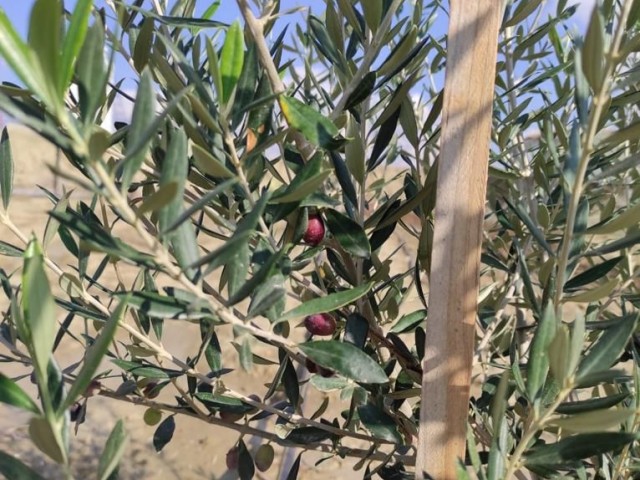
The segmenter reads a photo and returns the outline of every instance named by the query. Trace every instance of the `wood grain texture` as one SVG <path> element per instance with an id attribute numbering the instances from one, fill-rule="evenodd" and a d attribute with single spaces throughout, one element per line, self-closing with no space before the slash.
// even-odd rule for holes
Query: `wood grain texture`
<path id="1" fill-rule="evenodd" d="M 421 473 L 426 471 L 437 480 L 456 479 L 455 466 L 458 458 L 464 459 L 468 408 L 479 278 L 479 269 L 485 200 L 498 33 L 503 11 L 502 0 L 450 0 L 450 18 L 440 154 L 429 297 L 429 313 L 427 322 L 419 445 L 416 468 L 418 479 L 428 478 Z"/>

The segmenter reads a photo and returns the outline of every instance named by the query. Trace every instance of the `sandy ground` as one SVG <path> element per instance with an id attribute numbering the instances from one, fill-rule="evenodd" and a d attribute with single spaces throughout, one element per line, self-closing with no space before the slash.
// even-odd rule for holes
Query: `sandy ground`
<path id="1" fill-rule="evenodd" d="M 237 473 L 228 471 L 225 465 L 225 453 L 238 439 L 237 433 L 193 419 L 179 416 L 174 439 L 159 454 L 153 450 L 152 439 L 155 427 L 147 426 L 142 419 L 145 408 L 120 401 L 93 396 L 88 403 L 87 420 L 71 440 L 73 464 L 78 478 L 94 478 L 99 455 L 110 430 L 119 418 L 123 419 L 130 437 L 127 449 L 121 464 L 120 480 L 146 479 L 153 480 L 226 479 L 237 478 Z M 37 194 L 36 184 L 53 190 L 56 186 L 46 164 L 56 164 L 56 149 L 22 127 L 10 127 L 16 167 L 13 198 L 10 209 L 11 218 L 27 236 L 32 230 L 41 239 L 46 221 L 46 211 L 52 207 L 50 201 Z M 0 405 L 0 449 L 17 456 L 36 468 L 48 479 L 62 478 L 58 468 L 36 449 L 28 438 L 27 427 L 28 416 L 15 409 Z M 352 471 L 353 460 L 332 459 L 314 468 L 314 463 L 322 457 L 313 453 L 304 453 L 300 478 L 312 480 L 331 478 L 361 478 L 364 473 Z M 175 355 L 184 358 L 195 351 L 199 333 L 189 325 L 165 322 L 164 346 Z M 275 367 L 256 366 L 251 375 L 237 371 L 224 378 L 230 387 L 247 394 L 266 391 L 264 384 L 273 378 Z M 56 359 L 63 368 L 82 359 L 82 350 L 77 343 L 65 340 L 56 353 Z M 74 261 L 56 238 L 48 248 L 47 255 L 64 268 Z M 310 390 L 303 407 L 306 413 L 313 412 L 322 400 L 323 394 Z M 282 448 L 275 445 L 277 458 L 270 470 L 253 478 L 277 479 Z M 0 371 L 10 376 L 30 373 L 14 364 L 0 364 Z M 19 245 L 20 241 L 0 224 L 0 239 Z M 227 346 L 224 359 L 229 366 L 238 365 L 234 349 Z M 0 261 L 3 268 L 9 272 L 18 267 L 21 262 L 8 260 L 2 257 Z M 253 450 L 261 444 L 262 440 L 244 438 Z M 220 337 L 223 345 L 232 338 L 228 328 Z M 31 393 L 34 389 L 26 378 L 20 384 Z M 124 269 L 122 275 L 130 283 L 134 277 Z M 7 303 L 4 298 L 0 300 L 0 311 L 6 311 Z M 104 384 L 115 389 L 119 382 L 115 379 Z M 164 393 L 170 402 L 171 392 L 166 388 Z M 114 276 L 106 277 L 105 281 L 116 281 Z M 76 324 L 73 328 L 81 330 L 85 326 Z M 126 239 L 135 244 L 135 237 Z M 59 320 L 65 316 L 62 311 Z"/>

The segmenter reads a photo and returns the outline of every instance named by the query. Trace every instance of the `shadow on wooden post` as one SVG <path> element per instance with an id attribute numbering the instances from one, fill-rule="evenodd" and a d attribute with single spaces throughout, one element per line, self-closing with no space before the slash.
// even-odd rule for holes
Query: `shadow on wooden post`
<path id="1" fill-rule="evenodd" d="M 437 186 L 434 239 L 432 254 L 429 312 L 427 323 L 419 441 L 416 463 L 416 479 L 428 478 L 423 472 L 438 480 L 456 479 L 456 459 L 464 459 L 477 301 L 483 223 L 498 35 L 503 12 L 503 2 L 499 0 L 450 0 L 450 17 L 440 156 Z"/>

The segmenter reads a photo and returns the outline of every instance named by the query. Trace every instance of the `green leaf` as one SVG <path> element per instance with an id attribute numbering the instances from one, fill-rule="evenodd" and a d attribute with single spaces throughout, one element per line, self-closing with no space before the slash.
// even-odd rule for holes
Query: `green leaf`
<path id="1" fill-rule="evenodd" d="M 507 430 L 508 426 L 505 417 L 506 409 L 508 405 L 510 370 L 505 370 L 501 376 L 500 381 L 491 402 L 491 415 L 493 430 L 489 455 L 487 476 L 488 480 L 498 480 L 503 478 L 506 466 L 505 461 Z"/>
<path id="2" fill-rule="evenodd" d="M 61 432 L 54 430 L 54 428 L 58 429 L 60 427 L 52 427 L 48 419 L 41 417 L 32 417 L 29 423 L 29 435 L 34 444 L 44 453 L 59 464 L 65 464 L 67 455 L 63 446 L 63 442 L 61 436 Z"/>
<path id="3" fill-rule="evenodd" d="M 219 60 L 218 55 L 214 46 L 210 38 L 206 37 L 206 45 L 208 69 L 216 91 L 221 99 L 223 94 L 222 80 L 219 65 Z"/>
<path id="4" fill-rule="evenodd" d="M 428 36 L 416 45 L 418 33 L 417 25 L 413 25 L 399 41 L 382 63 L 377 72 L 379 77 L 385 77 L 379 82 L 378 87 L 382 86 L 391 78 L 411 62 L 420 52 L 429 39 Z"/>
<path id="5" fill-rule="evenodd" d="M 587 234 L 600 234 L 609 235 L 615 233 L 620 230 L 635 227 L 640 221 L 640 204 L 636 204 L 628 207 L 625 211 L 601 224 L 593 226 L 587 230 Z"/>
<path id="6" fill-rule="evenodd" d="M 377 362 L 353 345 L 331 340 L 333 341 L 313 341 L 298 345 L 300 350 L 312 360 L 319 365 L 337 372 L 345 377 L 361 383 L 388 383 L 388 378 L 384 371 Z"/>
<path id="7" fill-rule="evenodd" d="M 341 155 L 335 152 L 330 152 L 330 155 L 336 176 L 345 197 L 350 201 L 353 206 L 357 206 L 357 194 L 347 166 Z"/>
<path id="8" fill-rule="evenodd" d="M 569 328 L 565 325 L 560 325 L 556 331 L 555 335 L 549 346 L 548 353 L 549 368 L 556 382 L 560 385 L 564 385 L 566 380 L 571 373 L 570 368 L 571 364 L 570 337 Z"/>
<path id="9" fill-rule="evenodd" d="M 245 112 L 245 108 L 249 106 L 256 98 L 256 89 L 259 81 L 260 69 L 257 52 L 257 46 L 253 43 L 249 43 L 243 65 L 241 73 L 236 86 L 236 91 L 232 111 L 232 126 L 234 130 L 240 123 Z"/>
<path id="10" fill-rule="evenodd" d="M 363 350 L 369 333 L 369 323 L 366 318 L 358 313 L 354 312 L 348 316 L 346 321 L 343 340 Z"/>
<path id="11" fill-rule="evenodd" d="M 277 263 L 283 258 L 285 254 L 284 250 L 280 250 L 270 256 L 263 266 L 248 280 L 242 284 L 239 288 L 230 295 L 227 304 L 230 306 L 235 305 L 250 295 L 272 275 L 277 272 Z"/>
<path id="12" fill-rule="evenodd" d="M 418 78 L 418 72 L 414 72 L 411 76 L 399 83 L 386 107 L 378 117 L 371 128 L 372 131 L 386 123 L 388 123 L 391 118 L 397 115 L 399 116 L 399 111 L 409 93 L 410 88 L 414 85 Z M 378 87 L 387 81 L 388 77 L 378 82 Z M 381 147 L 384 150 L 385 145 L 383 141 Z M 381 129 L 379 132 L 379 137 L 382 132 Z M 393 135 L 392 131 L 389 135 Z"/>
<path id="13" fill-rule="evenodd" d="M 291 431 L 286 438 L 287 441 L 296 444 L 304 445 L 318 443 L 333 438 L 334 434 L 318 427 L 310 426 L 306 427 L 297 428 Z"/>
<path id="14" fill-rule="evenodd" d="M 175 198 L 178 191 L 178 186 L 177 182 L 169 182 L 159 187 L 157 191 L 145 198 L 138 210 L 138 214 L 142 215 L 149 212 L 155 212 L 161 209 L 170 203 Z"/>
<path id="15" fill-rule="evenodd" d="M 638 439 L 638 434 L 617 432 L 605 432 L 601 433 L 593 433 L 577 435 L 562 439 L 561 441 L 532 448 L 524 455 L 525 466 L 540 466 L 549 467 L 566 465 L 567 463 L 589 457 L 619 450 L 628 444 Z"/>
<path id="16" fill-rule="evenodd" d="M 371 251 L 371 246 L 364 230 L 360 225 L 345 215 L 333 209 L 327 209 L 324 213 L 329 231 L 345 251 L 357 257 L 364 258 L 369 258 Z"/>
<path id="17" fill-rule="evenodd" d="M 364 37 L 361 25 L 355 12 L 355 9 L 350 0 L 338 0 L 337 4 L 341 14 L 347 19 L 348 23 L 351 27 L 356 37 L 360 42 L 364 42 Z"/>
<path id="18" fill-rule="evenodd" d="M 14 175 L 14 166 L 10 142 L 7 128 L 5 127 L 2 132 L 0 143 L 0 192 L 2 196 L 3 208 L 7 211 L 11 197 Z"/>
<path id="19" fill-rule="evenodd" d="M 346 101 L 344 109 L 348 110 L 358 105 L 371 95 L 374 90 L 377 75 L 376 71 L 371 71 L 366 74 L 355 89 L 350 95 Z"/>
<path id="20" fill-rule="evenodd" d="M 513 26 L 515 26 L 520 23 L 528 17 L 537 9 L 541 2 L 541 0 L 526 0 L 520 2 L 514 12 L 512 16 L 503 24 L 503 28 Z"/>
<path id="21" fill-rule="evenodd" d="M 586 400 L 571 402 L 566 402 L 559 405 L 556 409 L 556 413 L 561 414 L 575 414 L 596 411 L 610 408 L 620 403 L 629 397 L 630 393 L 625 392 L 598 398 L 593 398 Z"/>
<path id="22" fill-rule="evenodd" d="M 358 124 L 351 116 L 348 116 L 347 121 L 347 135 L 349 139 L 346 144 L 345 149 L 345 160 L 350 172 L 358 183 L 362 185 L 365 179 L 365 151 Z"/>
<path id="23" fill-rule="evenodd" d="M 270 193 L 266 191 L 262 193 L 262 194 L 260 199 L 255 204 L 253 209 L 244 217 L 238 223 L 234 236 L 237 234 L 248 232 L 254 232 L 264 212 L 270 197 Z"/>
<path id="24" fill-rule="evenodd" d="M 634 0 L 628 17 L 626 26 L 627 30 L 631 30 L 640 20 L 640 1 Z"/>
<path id="25" fill-rule="evenodd" d="M 253 233 L 254 232 L 244 231 L 245 232 L 236 233 L 221 246 L 200 258 L 189 267 L 193 268 L 197 268 L 201 266 L 207 265 L 207 271 L 210 272 L 219 266 L 225 264 L 237 253 L 244 247 L 246 246 Z"/>
<path id="26" fill-rule="evenodd" d="M 62 55 L 60 65 L 61 85 L 63 93 L 69 86 L 73 77 L 75 62 L 82 48 L 87 34 L 89 17 L 91 13 L 93 5 L 93 0 L 78 0 L 70 20 L 70 24 L 62 45 Z"/>
<path id="27" fill-rule="evenodd" d="M 0 451 L 0 473 L 8 479 L 25 480 L 46 480 L 42 477 L 18 459 L 4 452 Z"/>
<path id="28" fill-rule="evenodd" d="M 44 260 L 42 251 L 36 239 L 31 238 L 24 255 L 24 267 L 22 279 L 23 290 L 22 301 L 23 320 L 24 324 L 20 332 L 30 352 L 40 379 L 46 378 L 46 371 L 55 338 L 56 324 L 56 310 L 54 300 L 44 268 Z"/>
<path id="29" fill-rule="evenodd" d="M 115 256 L 117 258 L 124 258 L 136 264 L 140 264 L 150 266 L 157 268 L 154 259 L 151 255 L 141 253 L 132 248 L 131 246 L 112 236 L 97 222 L 88 222 L 87 219 L 75 212 L 67 211 L 51 211 L 50 215 L 59 221 L 61 225 L 59 232 L 64 242 L 63 232 L 67 233 L 66 227 L 77 233 L 79 237 L 83 239 L 87 247 Z M 77 247 L 66 247 L 73 253 L 77 252 Z"/>
<path id="30" fill-rule="evenodd" d="M 548 351 L 549 346 L 555 335 L 557 325 L 552 305 L 548 303 L 538 324 L 532 343 L 527 366 L 527 394 L 531 400 L 535 399 L 544 385 L 547 375 L 549 366 Z"/>
<path id="31" fill-rule="evenodd" d="M 22 389 L 19 385 L 0 372 L 0 402 L 9 405 L 37 414 L 40 414 L 40 410 L 34 402 Z"/>
<path id="32" fill-rule="evenodd" d="M 152 136 L 155 132 L 151 131 L 150 127 L 154 122 L 156 110 L 156 103 L 152 75 L 149 69 L 145 69 L 142 73 L 139 83 L 130 127 L 127 136 L 128 141 L 124 152 L 125 158 L 121 182 L 122 182 L 121 190 L 124 192 L 128 189 L 135 175 L 141 167 L 150 144 Z"/>
<path id="33" fill-rule="evenodd" d="M 555 253 L 546 240 L 544 235 L 533 222 L 529 216 L 519 205 L 512 203 L 509 199 L 505 198 L 505 200 L 508 205 L 525 225 L 533 235 L 536 240 L 551 256 L 555 256 Z"/>
<path id="34" fill-rule="evenodd" d="M 593 303 L 605 298 L 609 297 L 614 290 L 619 285 L 620 281 L 618 278 L 614 278 L 602 284 L 593 288 L 574 295 L 565 297 L 565 302 L 584 303 Z"/>
<path id="35" fill-rule="evenodd" d="M 74 403 L 77 398 L 84 394 L 91 382 L 104 356 L 107 352 L 120 322 L 124 314 L 127 303 L 126 299 L 120 301 L 117 307 L 103 326 L 99 334 L 92 344 L 87 348 L 83 365 L 70 388 L 65 400 L 60 410 L 64 411 Z"/>
<path id="36" fill-rule="evenodd" d="M 253 459 L 244 442 L 241 438 L 238 443 L 238 472 L 240 480 L 251 480 L 255 473 L 255 467 Z"/>
<path id="37" fill-rule="evenodd" d="M 620 129 L 612 131 L 608 129 L 601 131 L 601 135 L 596 136 L 595 142 L 596 142 L 598 149 L 608 147 L 616 146 L 628 141 L 635 141 L 640 135 L 640 121 Z"/>
<path id="38" fill-rule="evenodd" d="M 308 33 L 320 53 L 329 60 L 329 62 L 337 67 L 342 71 L 344 70 L 341 56 L 333 40 L 321 20 L 310 14 L 308 22 L 309 29 Z"/>
<path id="39" fill-rule="evenodd" d="M 413 148 L 419 148 L 419 143 L 417 117 L 414 107 L 413 102 L 407 93 L 402 103 L 399 121 L 403 130 L 405 136 Z"/>
<path id="40" fill-rule="evenodd" d="M 297 202 L 316 192 L 330 174 L 331 170 L 325 169 L 322 155 L 315 155 L 309 162 L 305 164 L 290 183 L 274 192 L 271 203 L 286 203 Z"/>
<path id="41" fill-rule="evenodd" d="M 412 331 L 423 322 L 424 322 L 427 316 L 427 309 L 422 309 L 406 315 L 402 317 L 391 327 L 390 332 L 395 333 L 406 333 Z"/>
<path id="42" fill-rule="evenodd" d="M 215 394 L 207 392 L 196 392 L 195 397 L 208 407 L 217 410 L 232 413 L 244 414 L 253 411 L 254 407 L 241 401 L 237 398 L 228 396 Z"/>
<path id="43" fill-rule="evenodd" d="M 158 211 L 158 220 L 161 231 L 167 231 L 169 226 L 173 224 L 180 216 L 184 209 L 184 191 L 189 168 L 187 150 L 187 138 L 185 132 L 181 129 L 172 131 L 171 139 L 163 162 L 160 180 L 159 184 L 161 188 L 171 184 L 177 185 L 177 190 L 172 200 Z M 198 260 L 199 252 L 194 226 L 190 223 L 185 223 L 169 234 L 165 234 L 169 239 L 179 266 L 186 270 L 187 275 L 192 278 L 197 272 L 188 267 Z"/>
<path id="44" fill-rule="evenodd" d="M 297 480 L 299 473 L 300 465 L 301 461 L 301 457 L 304 452 L 300 452 L 292 465 L 290 470 L 289 471 L 285 480 Z"/>
<path id="45" fill-rule="evenodd" d="M 370 157 L 367 164 L 367 171 L 372 171 L 383 161 L 379 159 L 390 143 L 395 132 L 400 115 L 401 105 L 398 105 L 397 107 L 381 125 Z"/>
<path id="46" fill-rule="evenodd" d="M 60 223 L 54 216 L 49 216 L 47 223 L 45 227 L 45 231 L 43 237 L 43 247 L 45 250 L 58 231 Z M 57 201 L 53 211 L 60 212 L 64 212 L 68 208 L 69 198 L 72 192 L 67 192 Z"/>
<path id="47" fill-rule="evenodd" d="M 594 92 L 598 92 L 602 84 L 604 75 L 604 71 L 605 29 L 603 15 L 601 9 L 596 6 L 593 9 L 589 25 L 585 36 L 582 50 L 583 72 L 589 84 Z"/>
<path id="48" fill-rule="evenodd" d="M 60 0 L 36 0 L 31 12 L 28 38 L 28 42 L 38 59 L 43 74 L 48 80 L 49 99 L 57 105 L 62 103 L 62 89 L 60 73 L 60 35 L 62 28 L 62 5 Z"/>
<path id="49" fill-rule="evenodd" d="M 245 372 L 251 372 L 253 368 L 254 362 L 254 355 L 252 351 L 252 336 L 246 335 L 241 337 L 241 341 L 240 346 L 235 348 L 238 352 L 240 365 Z"/>
<path id="50" fill-rule="evenodd" d="M 117 292 L 113 295 L 121 300 L 133 308 L 151 317 L 167 319 L 196 319 L 210 316 L 211 312 L 203 309 L 206 307 L 206 302 L 197 301 L 191 302 L 173 296 L 161 295 L 155 292 L 141 291 L 135 291 L 133 292 Z"/>
<path id="51" fill-rule="evenodd" d="M 230 178 L 235 177 L 234 173 L 229 170 L 222 162 L 217 159 L 209 152 L 197 144 L 193 144 L 192 148 L 195 164 L 203 173 L 220 178 Z"/>
<path id="52" fill-rule="evenodd" d="M 221 195 L 221 193 L 237 184 L 239 179 L 233 178 L 218 185 L 212 190 L 202 196 L 188 208 L 180 214 L 180 216 L 161 233 L 166 234 L 170 233 L 191 217 L 195 213 L 201 210 L 212 201 L 212 200 Z"/>
<path id="53" fill-rule="evenodd" d="M 285 363 L 285 366 L 282 379 L 286 395 L 294 409 L 297 410 L 300 402 L 300 390 L 298 378 L 296 370 L 291 361 L 287 356 L 281 360 Z"/>
<path id="54" fill-rule="evenodd" d="M 211 5 L 203 12 L 202 17 L 204 19 L 209 19 L 215 14 L 219 7 L 221 3 L 221 0 L 216 0 L 211 3 Z"/>
<path id="55" fill-rule="evenodd" d="M 183 372 L 179 370 L 162 369 L 157 367 L 145 365 L 135 362 L 127 361 L 119 359 L 113 359 L 112 362 L 119 367 L 133 375 L 147 378 L 160 379 L 164 379 L 175 378 L 183 375 Z"/>
<path id="56" fill-rule="evenodd" d="M 367 294 L 372 287 L 374 283 L 370 283 L 327 295 L 323 297 L 316 298 L 309 300 L 289 311 L 284 313 L 277 323 L 318 313 L 324 313 L 331 312 L 351 303 Z"/>
<path id="57" fill-rule="evenodd" d="M 402 440 L 396 424 L 391 416 L 384 411 L 371 404 L 369 404 L 358 407 L 358 412 L 360 419 L 364 426 L 374 437 L 389 441 L 394 443 L 401 444 Z"/>
<path id="58" fill-rule="evenodd" d="M 233 296 L 246 282 L 246 278 L 249 270 L 249 266 L 251 258 L 251 253 L 249 244 L 243 241 L 231 256 L 224 258 L 225 267 L 221 275 L 222 280 L 226 281 L 229 296 Z M 205 272 L 209 272 L 213 268 L 209 267 Z M 221 288 L 225 285 L 221 282 Z M 235 237 L 238 232 L 236 231 Z"/>
<path id="59" fill-rule="evenodd" d="M 4 256 L 15 257 L 21 257 L 24 253 L 24 251 L 13 245 L 0 240 L 0 254 Z"/>
<path id="60" fill-rule="evenodd" d="M 244 40 L 242 27 L 237 20 L 228 29 L 221 53 L 220 62 L 220 71 L 222 79 L 222 88 L 223 92 L 222 99 L 222 103 L 226 104 L 229 100 L 237 84 L 241 74 L 244 61 Z"/>
<path id="61" fill-rule="evenodd" d="M 620 318 L 618 322 L 613 326 L 604 331 L 600 337 L 593 345 L 587 353 L 580 364 L 576 376 L 579 381 L 591 374 L 606 370 L 618 359 L 635 329 L 639 315 L 630 315 L 625 317 Z"/>
<path id="62" fill-rule="evenodd" d="M 569 348 L 570 350 L 570 357 L 569 372 L 573 374 L 575 372 L 581 357 L 583 345 L 584 345 L 585 327 L 585 319 L 583 314 L 578 313 L 572 324 L 571 335 L 571 340 Z"/>
<path id="63" fill-rule="evenodd" d="M 108 438 L 98 464 L 98 480 L 108 480 L 112 474 L 117 468 L 121 458 L 125 451 L 126 442 L 128 435 L 124 428 L 123 420 L 118 420 L 118 421 L 112 430 Z"/>
<path id="64" fill-rule="evenodd" d="M 219 340 L 212 326 L 205 320 L 200 320 L 200 326 L 201 338 L 203 342 L 204 353 L 206 361 L 211 371 L 218 372 L 222 367 L 222 354 Z"/>
<path id="65" fill-rule="evenodd" d="M 343 377 L 337 376 L 328 377 L 324 377 L 318 374 L 313 374 L 311 378 L 310 382 L 316 389 L 322 392 L 328 392 L 340 390 L 347 388 L 352 386 L 352 383 L 347 379 Z"/>
<path id="66" fill-rule="evenodd" d="M 98 17 L 95 22 L 89 29 L 86 36 L 76 64 L 76 68 L 78 85 L 81 115 L 85 125 L 89 125 L 93 123 L 96 112 L 102 103 L 105 96 L 105 88 L 108 81 L 109 73 L 104 60 L 104 28 Z M 93 3 L 89 1 L 86 3 Z"/>
<path id="67" fill-rule="evenodd" d="M 631 377 L 623 370 L 619 369 L 606 370 L 598 371 L 579 378 L 579 382 L 576 382 L 576 388 L 587 388 L 602 384 L 612 383 L 613 384 L 630 381 Z"/>
<path id="68" fill-rule="evenodd" d="M 153 45 L 155 29 L 154 19 L 150 17 L 145 17 L 139 30 L 136 40 L 132 56 L 134 67 L 138 72 L 142 72 L 148 64 L 150 56 L 153 50 Z"/>
<path id="69" fill-rule="evenodd" d="M 575 276 L 565 283 L 564 290 L 569 291 L 575 290 L 583 286 L 598 280 L 603 277 L 613 269 L 624 258 L 620 256 L 615 258 L 607 260 L 586 270 L 578 275 Z"/>
<path id="70" fill-rule="evenodd" d="M 627 408 L 615 409 L 599 410 L 550 419 L 549 424 L 560 428 L 564 431 L 575 433 L 601 432 L 613 428 L 619 428 L 620 424 L 625 422 L 629 417 L 635 413 L 635 410 Z"/>
<path id="71" fill-rule="evenodd" d="M 430 131 L 438 117 L 439 117 L 442 110 L 443 104 L 444 90 L 441 90 L 438 94 L 433 103 L 433 105 L 422 129 L 422 135 Z M 434 162 L 434 166 L 436 165 Z"/>
<path id="72" fill-rule="evenodd" d="M 52 357 L 47 366 L 47 378 L 46 383 L 48 396 L 51 402 L 51 410 L 48 405 L 45 405 L 45 415 L 52 413 L 56 411 L 61 411 L 61 406 L 64 400 L 65 392 L 66 388 L 63 379 L 63 374 L 61 370 L 53 357 Z M 53 428 L 58 432 L 62 428 L 59 424 L 52 423 Z M 51 415 L 46 416 L 50 422 Z M 43 394 L 42 398 L 46 398 Z"/>
<path id="73" fill-rule="evenodd" d="M 284 276 L 280 274 L 274 274 L 263 283 L 256 288 L 255 292 L 252 292 L 251 300 L 246 317 L 247 319 L 264 314 L 267 318 L 271 318 L 268 311 L 272 307 L 281 301 L 284 302 L 286 291 L 284 287 Z"/>
<path id="74" fill-rule="evenodd" d="M 338 138 L 338 130 L 332 121 L 322 115 L 313 108 L 292 97 L 282 95 L 278 98 L 280 106 L 289 126 L 298 130 L 303 134 L 308 141 L 317 146 L 330 150 L 337 148 L 342 143 L 342 139 Z"/>
<path id="75" fill-rule="evenodd" d="M 173 415 L 168 417 L 159 425 L 154 433 L 153 440 L 153 445 L 156 452 L 160 452 L 171 440 L 175 431 L 175 420 Z"/>
<path id="76" fill-rule="evenodd" d="M 375 34 L 382 19 L 383 13 L 383 0 L 364 0 L 360 2 L 362 7 L 365 20 L 367 25 L 370 29 L 373 34 Z"/>
<path id="77" fill-rule="evenodd" d="M 25 43 L 21 39 L 14 27 L 12 22 L 7 16 L 4 10 L 0 8 L 0 54 L 19 78 L 34 94 L 39 95 L 46 99 L 49 95 L 45 83 L 45 79 L 39 62 L 33 50 Z"/>
<path id="78" fill-rule="evenodd" d="M 595 256 L 604 255 L 618 251 L 623 249 L 628 248 L 640 243 L 640 232 L 636 231 L 629 234 L 622 238 L 605 244 L 599 247 L 585 253 L 585 255 L 590 256 Z"/>
<path id="79" fill-rule="evenodd" d="M 201 18 L 177 16 L 165 16 L 157 15 L 145 9 L 145 15 L 150 16 L 166 25 L 184 28 L 190 27 L 201 28 L 213 28 L 226 27 L 227 24 L 218 21 Z"/>

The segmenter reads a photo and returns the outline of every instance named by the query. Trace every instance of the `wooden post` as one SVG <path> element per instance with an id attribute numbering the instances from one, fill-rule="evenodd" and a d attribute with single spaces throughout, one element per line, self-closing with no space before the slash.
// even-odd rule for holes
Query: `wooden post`
<path id="1" fill-rule="evenodd" d="M 503 12 L 503 0 L 450 0 L 450 16 L 444 96 L 434 235 L 430 278 L 429 311 L 427 323 L 419 441 L 416 463 L 416 479 L 428 478 L 425 473 L 437 480 L 455 480 L 457 458 L 464 459 L 478 289 L 483 217 L 484 213 L 498 34 Z"/>

